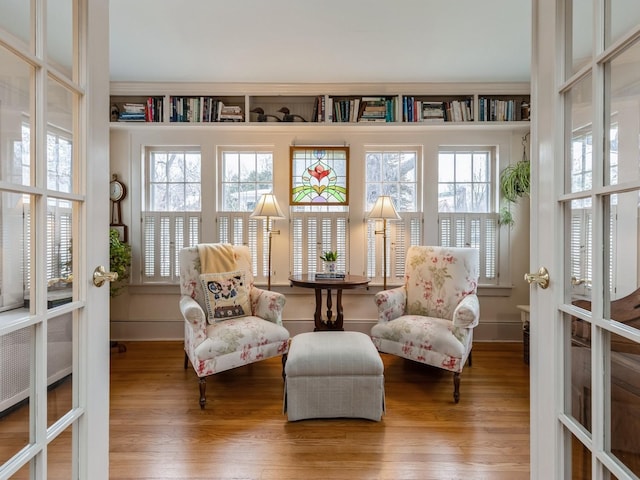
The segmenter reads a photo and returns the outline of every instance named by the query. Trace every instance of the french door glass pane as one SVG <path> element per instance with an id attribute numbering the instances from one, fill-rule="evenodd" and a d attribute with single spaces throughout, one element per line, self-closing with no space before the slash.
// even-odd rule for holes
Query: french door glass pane
<path id="1" fill-rule="evenodd" d="M 48 320 L 47 362 L 48 392 L 48 425 L 49 427 L 72 409 L 72 354 L 73 326 L 71 312 Z"/>
<path id="2" fill-rule="evenodd" d="M 592 0 L 567 0 L 566 5 L 572 9 L 570 17 L 571 24 L 568 31 L 570 36 L 567 40 L 569 62 L 570 68 L 566 69 L 569 77 L 591 61 L 591 51 L 593 43 L 593 13 Z"/>
<path id="3" fill-rule="evenodd" d="M 571 464 L 570 462 L 571 473 L 569 478 L 573 480 L 589 480 L 592 478 L 591 471 L 591 464 L 592 458 L 591 453 L 586 446 L 581 443 L 575 436 L 571 435 Z"/>
<path id="4" fill-rule="evenodd" d="M 34 151 L 31 146 L 32 135 L 30 131 L 31 117 L 33 110 L 33 68 L 6 49 L 0 47 L 0 65 L 2 65 L 2 74 L 0 78 L 0 114 L 2 133 L 2 169 L 0 169 L 0 179 L 19 185 L 31 185 L 31 152 Z"/>
<path id="5" fill-rule="evenodd" d="M 46 44 L 50 62 L 70 79 L 72 78 L 73 60 L 73 37 L 74 33 L 73 10 L 73 0 L 47 0 L 46 4 L 47 10 L 47 35 Z"/>
<path id="6" fill-rule="evenodd" d="M 606 28 L 606 45 L 609 46 L 640 23 L 640 3 L 636 0 L 608 0 L 607 3 L 609 5 L 610 17 L 608 20 Z"/>
<path id="7" fill-rule="evenodd" d="M 593 244 L 592 240 L 593 218 L 591 199 L 587 198 L 573 200 L 566 204 L 565 223 L 565 231 L 569 241 L 565 243 L 565 255 L 569 275 L 565 277 L 565 291 L 570 297 L 565 301 L 573 303 L 587 310 L 591 310 L 590 304 L 592 288 L 593 258 Z"/>
<path id="8" fill-rule="evenodd" d="M 569 130 L 565 136 L 571 139 L 570 156 L 565 160 L 566 177 L 565 192 L 576 192 L 587 191 L 592 188 L 593 156 L 592 146 L 593 142 L 593 134 L 592 117 L 593 113 L 592 92 L 592 76 L 588 75 L 572 86 L 567 94 L 570 119 Z"/>
<path id="9" fill-rule="evenodd" d="M 640 432 L 640 344 L 629 340 L 624 337 L 611 333 L 610 338 L 610 405 L 611 419 L 610 426 L 611 452 L 628 468 L 637 476 L 640 476 L 640 444 L 638 440 L 638 432 Z"/>
<path id="10" fill-rule="evenodd" d="M 48 446 L 47 467 L 47 479 L 73 479 L 72 447 L 73 429 L 71 426 L 62 431 Z"/>
<path id="11" fill-rule="evenodd" d="M 47 205 L 46 244 L 46 254 L 47 292 L 48 308 L 54 308 L 72 300 L 73 266 L 72 255 L 73 241 L 72 236 L 73 214 L 72 202 L 65 200 L 49 197 Z"/>
<path id="12" fill-rule="evenodd" d="M 571 335 L 567 340 L 568 350 L 570 353 L 570 360 L 567 364 L 568 371 L 566 376 L 571 379 L 571 395 L 569 409 L 571 414 L 586 430 L 591 431 L 591 404 L 592 400 L 591 395 L 592 388 L 591 379 L 591 356 L 590 323 L 574 317 L 566 316 L 567 320 L 570 324 Z"/>
<path id="13" fill-rule="evenodd" d="M 604 249 L 603 253 L 605 297 L 605 309 L 604 316 L 622 323 L 631 328 L 640 329 L 640 320 L 638 320 L 637 308 L 638 302 L 636 292 L 638 288 L 638 267 L 639 255 L 637 240 L 640 235 L 639 228 L 637 221 L 640 201 L 640 191 L 631 191 L 603 197 L 605 208 L 605 215 L 608 221 L 604 223 Z"/>
<path id="14" fill-rule="evenodd" d="M 4 463 L 30 443 L 30 402 L 32 385 L 31 370 L 31 361 L 33 357 L 34 327 L 30 326 L 7 334 L 0 337 L 0 439 L 0 465 Z"/>
<path id="15" fill-rule="evenodd" d="M 26 45 L 30 45 L 30 34 L 31 30 L 30 26 L 31 10 L 31 6 L 34 2 L 22 0 L 15 0 L 7 1 L 3 0 L 0 4 L 0 27 L 22 40 Z M 0 61 L 3 66 L 5 64 Z"/>
<path id="16" fill-rule="evenodd" d="M 53 79 L 49 79 L 47 83 L 47 136 L 46 140 L 47 156 L 47 188 L 62 192 L 72 192 L 73 154 L 73 104 L 74 96 L 71 91 Z"/>
<path id="17" fill-rule="evenodd" d="M 610 98 L 608 115 L 604 116 L 608 121 L 609 143 L 608 154 L 608 167 L 605 171 L 605 184 L 616 184 L 629 181 L 636 180 L 640 177 L 640 145 L 638 141 L 638 125 L 640 121 L 640 49 L 640 40 L 633 45 L 615 57 L 608 66 L 608 73 L 606 77 L 606 93 Z M 635 2 L 640 8 L 640 2 Z"/>

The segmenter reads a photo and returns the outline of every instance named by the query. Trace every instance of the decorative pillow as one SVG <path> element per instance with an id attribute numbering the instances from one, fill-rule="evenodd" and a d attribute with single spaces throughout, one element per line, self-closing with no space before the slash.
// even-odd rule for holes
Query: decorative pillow
<path id="1" fill-rule="evenodd" d="M 251 310 L 248 286 L 245 281 L 245 271 L 233 271 L 235 272 L 211 273 L 201 274 L 200 279 L 203 288 L 208 315 L 208 321 L 211 323 L 249 315 L 251 314 Z"/>

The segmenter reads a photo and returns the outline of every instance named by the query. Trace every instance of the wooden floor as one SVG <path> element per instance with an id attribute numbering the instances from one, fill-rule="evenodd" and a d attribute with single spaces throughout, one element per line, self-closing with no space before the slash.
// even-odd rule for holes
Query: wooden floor
<path id="1" fill-rule="evenodd" d="M 112 352 L 111 361 L 110 478 L 119 480 L 134 479 L 223 479 L 332 480 L 349 479 L 422 480 L 473 479 L 529 479 L 529 369 L 522 361 L 522 344 L 475 343 L 472 367 L 466 367 L 461 376 L 461 401 L 454 405 L 452 374 L 383 354 L 385 369 L 386 412 L 381 422 L 353 419 L 288 421 L 282 410 L 283 385 L 280 359 L 272 359 L 219 374 L 208 379 L 206 409 L 200 410 L 197 378 L 191 366 L 184 370 L 182 342 L 129 342 L 125 353 Z"/>

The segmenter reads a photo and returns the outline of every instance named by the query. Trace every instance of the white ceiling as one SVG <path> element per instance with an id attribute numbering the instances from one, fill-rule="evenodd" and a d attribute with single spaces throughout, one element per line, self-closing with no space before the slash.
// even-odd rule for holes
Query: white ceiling
<path id="1" fill-rule="evenodd" d="M 531 30 L 531 0 L 221 0 L 110 0 L 110 68 L 112 81 L 177 82 L 257 82 L 294 83 L 404 82 L 528 82 L 530 75 Z"/>

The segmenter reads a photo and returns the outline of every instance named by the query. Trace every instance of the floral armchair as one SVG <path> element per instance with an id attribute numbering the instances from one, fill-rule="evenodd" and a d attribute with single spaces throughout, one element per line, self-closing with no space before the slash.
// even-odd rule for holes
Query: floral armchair
<path id="1" fill-rule="evenodd" d="M 282 313 L 285 303 L 285 295 L 257 288 L 253 283 L 249 247 L 223 244 L 207 244 L 226 248 L 223 252 L 234 258 L 227 259 L 237 267 L 237 272 L 243 279 L 242 291 L 246 301 L 245 307 L 215 308 L 212 304 L 219 298 L 241 297 L 237 294 L 239 288 L 234 289 L 231 295 L 227 289 L 221 293 L 209 287 L 205 277 L 216 274 L 208 271 L 202 276 L 199 246 L 184 248 L 179 253 L 181 290 L 180 309 L 185 321 L 184 328 L 185 370 L 190 361 L 199 379 L 200 391 L 200 407 L 204 408 L 206 401 L 206 377 L 230 369 L 280 355 L 285 359 L 288 351 L 290 334 L 282 325 Z M 218 279 L 210 285 L 228 285 Z M 218 276 L 226 276 L 228 272 L 217 272 Z"/>
<path id="2" fill-rule="evenodd" d="M 454 372 L 454 402 L 459 403 L 460 374 L 467 359 L 471 366 L 471 356 L 473 329 L 479 322 L 479 304 L 477 296 L 479 261 L 478 250 L 471 248 L 456 248 L 421 246 L 413 246 L 407 250 L 404 286 L 377 293 L 375 297 L 379 316 L 378 322 L 371 330 L 372 341 L 380 352 L 388 353 Z"/>

